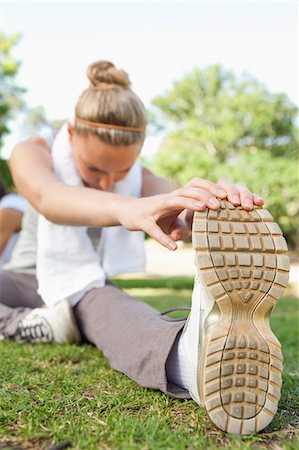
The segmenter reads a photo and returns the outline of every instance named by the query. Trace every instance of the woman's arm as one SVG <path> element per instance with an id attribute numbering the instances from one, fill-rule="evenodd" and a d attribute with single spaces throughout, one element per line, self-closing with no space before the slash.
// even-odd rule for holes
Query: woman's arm
<path id="1" fill-rule="evenodd" d="M 220 204 L 216 197 L 230 199 L 231 193 L 239 193 L 241 189 L 233 185 L 223 182 L 221 192 L 216 184 L 200 178 L 194 178 L 183 187 L 169 192 L 170 186 L 162 179 L 158 179 L 149 173 L 144 193 L 149 196 L 142 198 L 135 198 L 102 191 L 86 187 L 70 186 L 63 183 L 53 173 L 50 151 L 45 141 L 39 138 L 34 138 L 20 143 L 14 148 L 10 164 L 14 180 L 18 191 L 42 214 L 49 220 L 57 224 L 95 226 L 103 227 L 108 226 L 120 225 L 129 230 L 143 230 L 167 248 L 174 250 L 177 246 L 174 241 L 181 235 L 176 232 L 178 216 L 185 210 L 200 211 L 208 207 L 215 210 L 219 208 Z M 244 189 L 240 195 L 242 206 L 246 199 L 250 199 L 252 205 L 244 209 L 251 209 L 254 198 L 250 191 Z M 168 192 L 158 194 L 164 188 Z"/>
<path id="2" fill-rule="evenodd" d="M 142 197 L 145 197 L 158 194 L 171 192 L 173 189 L 169 180 L 157 176 L 147 168 L 143 167 L 142 172 Z"/>
<path id="3" fill-rule="evenodd" d="M 11 236 L 16 232 L 20 231 L 23 213 L 15 209 L 11 208 L 4 208 L 0 210 L 0 256 L 5 248 Z"/>
<path id="4" fill-rule="evenodd" d="M 111 226 L 119 224 L 114 206 L 116 200 L 124 199 L 124 196 L 79 186 L 69 186 L 60 181 L 53 172 L 52 161 L 49 147 L 43 139 L 37 138 L 32 138 L 18 144 L 14 148 L 10 162 L 10 167 L 16 187 L 19 193 L 27 199 L 37 211 L 44 215 L 47 219 L 57 224 L 72 225 L 101 226 Z"/>
<path id="5" fill-rule="evenodd" d="M 213 183 L 210 193 L 200 187 L 191 190 L 187 187 L 181 191 L 171 191 L 171 186 L 169 182 L 152 174 L 148 169 L 143 169 L 144 176 L 143 193 L 147 198 L 137 199 L 86 187 L 70 186 L 63 183 L 57 178 L 53 171 L 50 149 L 44 140 L 39 138 L 32 138 L 18 144 L 13 150 L 10 165 L 15 184 L 20 194 L 26 198 L 38 212 L 42 214 L 49 220 L 55 223 L 65 225 L 106 226 L 122 225 L 126 228 L 132 230 L 143 230 L 165 245 L 165 240 L 170 241 L 161 229 L 167 232 L 167 227 L 160 225 L 161 216 L 170 216 L 169 223 L 184 209 L 198 210 L 205 205 L 204 201 L 216 194 Z M 204 202 L 197 204 L 193 202 L 202 198 Z M 215 206 L 219 206 L 218 201 Z"/>

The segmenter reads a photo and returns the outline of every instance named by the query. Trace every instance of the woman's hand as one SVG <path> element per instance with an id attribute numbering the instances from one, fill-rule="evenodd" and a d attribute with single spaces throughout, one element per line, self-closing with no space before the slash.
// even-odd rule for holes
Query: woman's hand
<path id="1" fill-rule="evenodd" d="M 179 234 L 176 230 L 178 229 L 178 217 L 184 209 L 195 211 L 199 211 L 205 209 L 205 203 L 198 200 L 198 206 L 195 200 L 184 197 L 177 196 L 172 193 L 167 194 L 160 194 L 143 198 L 137 198 L 127 197 L 117 204 L 111 205 L 117 215 L 118 221 L 125 229 L 132 231 L 144 231 L 157 241 L 162 245 L 171 250 L 175 250 L 177 247 L 175 240 L 180 239 Z"/>
<path id="2" fill-rule="evenodd" d="M 264 201 L 259 195 L 251 193 L 249 189 L 239 184 L 234 184 L 227 180 L 218 180 L 217 186 L 225 191 L 227 200 L 236 206 L 242 206 L 243 209 L 247 210 L 251 210 L 255 204 L 257 206 L 262 206 L 264 203 Z"/>
<path id="3" fill-rule="evenodd" d="M 174 250 L 178 247 L 175 241 L 181 238 L 182 233 L 177 231 L 181 222 L 178 217 L 183 210 L 199 211 L 204 210 L 206 206 L 212 209 L 218 209 L 221 203 L 216 198 L 222 194 L 214 183 L 198 178 L 194 178 L 183 187 L 168 193 L 156 195 L 138 199 L 126 198 L 125 202 L 118 203 L 116 213 L 120 224 L 129 230 L 140 230 L 144 231 L 168 249 Z"/>
<path id="4" fill-rule="evenodd" d="M 243 209 L 252 210 L 253 204 L 261 206 L 264 202 L 260 197 L 252 193 L 245 187 L 233 184 L 227 181 L 221 181 L 216 184 L 209 181 L 198 178 L 194 178 L 183 187 L 166 194 L 161 194 L 149 197 L 137 199 L 127 198 L 125 202 L 119 203 L 117 207 L 117 214 L 120 224 L 127 229 L 132 231 L 143 230 L 160 243 L 169 249 L 174 250 L 177 248 L 176 240 L 187 239 L 191 236 L 191 232 L 192 216 L 195 211 L 202 211 L 207 207 L 216 211 L 220 206 L 220 199 L 227 199 L 236 205 L 242 205 Z"/>
<path id="5" fill-rule="evenodd" d="M 222 180 L 217 183 L 217 186 L 225 191 L 226 195 L 225 197 L 232 203 L 237 206 L 240 205 L 246 210 L 251 210 L 255 204 L 257 206 L 261 206 L 265 203 L 262 198 L 256 194 L 251 193 L 249 189 L 241 185 L 237 184 L 236 185 L 226 180 Z M 178 217 L 176 222 L 173 227 L 171 231 L 170 236 L 174 241 L 181 240 L 189 240 L 191 236 L 192 232 L 192 226 L 194 211 L 188 210 L 184 210 Z"/>

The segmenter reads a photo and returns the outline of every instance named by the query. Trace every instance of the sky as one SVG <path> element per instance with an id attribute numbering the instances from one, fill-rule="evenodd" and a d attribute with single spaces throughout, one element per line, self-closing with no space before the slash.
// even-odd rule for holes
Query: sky
<path id="1" fill-rule="evenodd" d="M 1 29 L 6 34 L 21 32 L 22 38 L 13 51 L 13 55 L 22 62 L 17 79 L 18 84 L 28 89 L 24 99 L 30 107 L 43 105 L 50 120 L 72 117 L 74 106 L 78 97 L 88 84 L 85 72 L 88 64 L 99 59 L 107 59 L 129 73 L 134 89 L 148 108 L 152 99 L 170 89 L 173 83 L 195 67 L 204 68 L 211 64 L 218 63 L 237 74 L 249 73 L 267 86 L 271 92 L 285 92 L 294 103 L 298 104 L 298 2 L 292 1 L 211 1 L 207 2 L 195 1 L 110 1 L 58 1 L 2 1 L 0 13 Z M 148 136 L 143 152 L 144 157 L 156 153 L 160 140 L 159 136 Z M 8 154 L 14 140 L 20 138 L 16 122 L 13 135 L 5 141 L 4 155 Z"/>

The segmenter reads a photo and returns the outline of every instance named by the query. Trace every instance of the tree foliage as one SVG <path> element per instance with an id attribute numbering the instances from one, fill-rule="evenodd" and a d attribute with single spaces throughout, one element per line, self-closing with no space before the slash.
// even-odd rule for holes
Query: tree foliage
<path id="1" fill-rule="evenodd" d="M 46 112 L 43 106 L 40 105 L 32 108 L 25 107 L 23 111 L 23 115 L 24 117 L 21 123 L 22 134 L 27 137 L 38 135 L 42 137 L 45 135 L 50 135 L 54 136 L 58 131 L 66 120 L 65 118 L 61 119 L 50 120 L 47 116 Z"/>
<path id="2" fill-rule="evenodd" d="M 14 116 L 15 112 L 19 110 L 23 106 L 22 95 L 25 91 L 25 90 L 17 85 L 15 79 L 20 66 L 20 62 L 16 61 L 12 55 L 12 48 L 16 45 L 20 38 L 20 34 L 14 34 L 10 36 L 0 33 L 0 77 L 1 81 L 0 88 L 0 148 L 3 142 L 3 138 L 5 134 L 9 133 L 9 128 L 8 123 Z"/>
<path id="3" fill-rule="evenodd" d="M 195 176 L 216 181 L 220 178 L 227 178 L 246 185 L 253 191 L 263 196 L 267 206 L 280 224 L 290 243 L 294 244 L 296 240 L 296 230 L 299 210 L 298 199 L 298 164 L 296 158 L 298 151 L 298 132 L 295 122 L 298 111 L 285 94 L 270 94 L 263 85 L 249 75 L 238 78 L 232 73 L 223 69 L 217 64 L 204 70 L 196 69 L 174 84 L 170 91 L 154 99 L 153 104 L 156 109 L 156 123 L 158 127 L 165 126 L 166 136 L 154 163 L 159 173 L 171 179 L 175 185 L 182 185 Z"/>
<path id="4" fill-rule="evenodd" d="M 181 80 L 175 83 L 170 91 L 154 99 L 153 103 L 162 114 L 161 122 L 175 129 L 174 133 L 181 129 L 198 145 L 206 149 L 211 156 L 215 156 L 219 161 L 223 161 L 234 153 L 250 149 L 269 149 L 273 155 L 294 156 L 298 145 L 297 130 L 294 124 L 298 110 L 283 93 L 275 94 L 268 92 L 264 85 L 249 75 L 237 78 L 232 72 L 225 70 L 218 65 L 213 65 L 204 70 L 195 69 Z M 176 133 L 176 140 L 180 137 Z"/>

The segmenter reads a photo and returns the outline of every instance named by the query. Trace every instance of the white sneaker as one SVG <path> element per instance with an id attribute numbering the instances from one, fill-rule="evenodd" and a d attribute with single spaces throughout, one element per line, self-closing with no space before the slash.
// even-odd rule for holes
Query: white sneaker
<path id="1" fill-rule="evenodd" d="M 193 224 L 193 246 L 195 250 L 198 273 L 193 295 L 191 313 L 183 331 L 186 355 L 189 362 L 192 379 L 190 393 L 196 402 L 204 406 L 212 422 L 223 431 L 239 434 L 249 434 L 265 428 L 272 420 L 276 412 L 280 396 L 282 365 L 281 345 L 270 329 L 269 318 L 271 311 L 281 296 L 288 282 L 289 263 L 286 243 L 279 227 L 266 209 L 254 208 L 251 212 L 222 201 L 219 211 L 207 210 L 195 213 Z"/>
<path id="2" fill-rule="evenodd" d="M 189 315 L 181 335 L 182 350 L 187 363 L 190 375 L 190 387 L 189 392 L 193 399 L 199 404 L 201 404 L 198 377 L 199 377 L 198 370 L 200 366 L 200 348 L 201 350 L 203 336 L 201 331 L 206 318 L 212 309 L 215 303 L 215 300 L 207 289 L 199 273 L 195 277 L 192 295 L 191 311 Z"/>
<path id="3" fill-rule="evenodd" d="M 24 318 L 19 322 L 16 332 L 12 339 L 19 343 L 35 343 L 39 342 L 48 343 L 54 342 L 59 343 L 74 343 L 80 341 L 80 333 L 76 324 L 72 309 L 67 300 L 62 300 L 53 307 L 49 308 L 47 307 L 35 308 Z"/>

